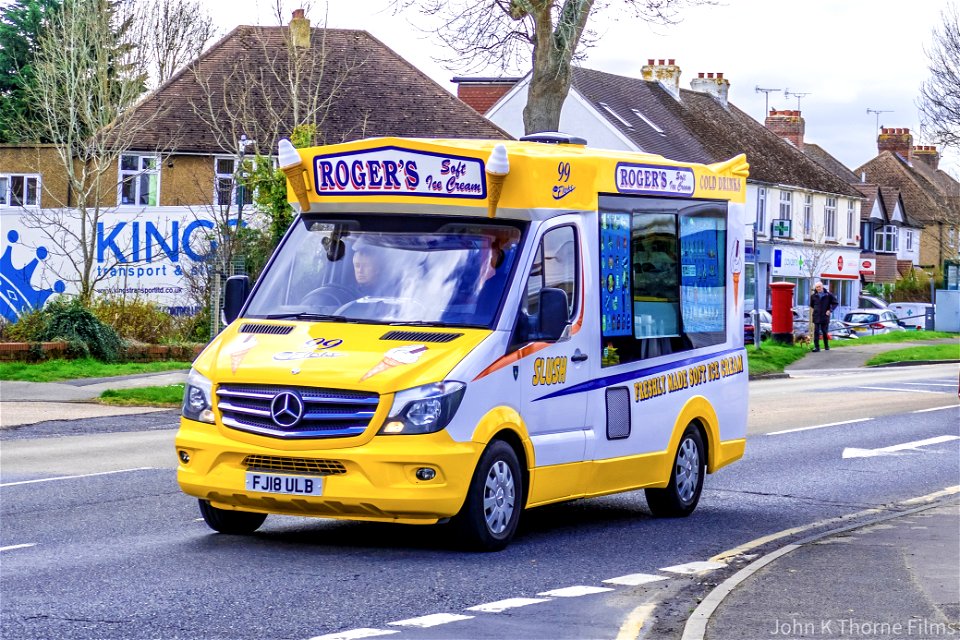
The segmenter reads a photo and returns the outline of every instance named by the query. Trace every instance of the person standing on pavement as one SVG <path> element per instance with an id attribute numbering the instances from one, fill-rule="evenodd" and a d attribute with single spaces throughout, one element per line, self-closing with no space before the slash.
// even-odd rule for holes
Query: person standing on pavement
<path id="1" fill-rule="evenodd" d="M 815 281 L 814 290 L 810 298 L 811 315 L 814 325 L 814 352 L 820 351 L 820 337 L 822 334 L 825 350 L 829 350 L 828 330 L 832 312 L 839 304 L 836 298 L 830 291 L 825 289 L 821 281 Z"/>

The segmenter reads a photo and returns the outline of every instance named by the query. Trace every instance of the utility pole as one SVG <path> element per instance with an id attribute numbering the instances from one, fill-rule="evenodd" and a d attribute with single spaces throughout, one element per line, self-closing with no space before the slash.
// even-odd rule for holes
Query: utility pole
<path id="1" fill-rule="evenodd" d="M 797 111 L 800 111 L 800 99 L 811 94 L 810 92 L 792 92 L 788 89 L 784 89 L 784 97 L 788 99 L 792 97 L 797 97 Z"/>
<path id="2" fill-rule="evenodd" d="M 764 88 L 757 85 L 755 88 L 755 92 L 759 93 L 761 92 L 765 93 L 765 106 L 764 119 L 769 115 L 769 93 L 779 91 L 781 90 L 778 88 Z"/>
<path id="3" fill-rule="evenodd" d="M 876 128 L 875 133 L 879 131 L 880 127 L 879 126 L 879 115 L 882 113 L 891 113 L 895 111 L 891 110 L 884 110 L 867 108 L 866 112 L 868 115 L 872 113 L 876 115 Z"/>

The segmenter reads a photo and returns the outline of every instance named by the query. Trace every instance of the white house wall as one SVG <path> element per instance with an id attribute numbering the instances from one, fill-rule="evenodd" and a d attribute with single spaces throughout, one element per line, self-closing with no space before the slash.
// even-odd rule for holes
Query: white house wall
<path id="1" fill-rule="evenodd" d="M 912 228 L 902 227 L 899 230 L 897 260 L 909 260 L 915 267 L 920 264 L 919 250 L 920 246 L 921 230 Z M 911 250 L 907 251 L 907 235 L 908 231 L 912 231 L 913 235 L 912 246 Z"/>

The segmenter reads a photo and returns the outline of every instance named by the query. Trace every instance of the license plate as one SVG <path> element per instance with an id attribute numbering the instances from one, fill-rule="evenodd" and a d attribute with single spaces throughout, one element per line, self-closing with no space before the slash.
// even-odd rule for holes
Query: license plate
<path id="1" fill-rule="evenodd" d="M 295 495 L 322 495 L 322 477 L 312 477 L 277 475 L 253 472 L 247 472 L 245 484 L 247 490 L 256 492 Z"/>

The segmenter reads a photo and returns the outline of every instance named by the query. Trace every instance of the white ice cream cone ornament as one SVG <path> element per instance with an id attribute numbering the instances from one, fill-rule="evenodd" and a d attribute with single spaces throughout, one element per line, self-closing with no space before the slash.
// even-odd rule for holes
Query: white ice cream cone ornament
<path id="1" fill-rule="evenodd" d="M 279 167 L 284 172 L 294 191 L 302 212 L 308 212 L 311 207 L 308 196 L 306 184 L 304 180 L 304 170 L 301 157 L 292 144 L 288 139 L 281 139 L 279 143 Z"/>
<path id="2" fill-rule="evenodd" d="M 488 194 L 488 217 L 495 217 L 496 212 L 502 192 L 504 182 L 510 170 L 506 147 L 501 144 L 497 144 L 494 148 L 486 164 L 486 170 Z"/>

